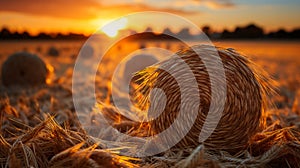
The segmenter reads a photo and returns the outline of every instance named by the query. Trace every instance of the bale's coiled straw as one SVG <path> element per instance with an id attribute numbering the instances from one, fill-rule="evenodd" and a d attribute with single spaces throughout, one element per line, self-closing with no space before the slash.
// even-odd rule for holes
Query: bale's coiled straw
<path id="1" fill-rule="evenodd" d="M 168 128 L 174 121 L 179 113 L 181 99 L 179 86 L 171 75 L 176 75 L 178 80 L 185 81 L 189 81 L 188 76 L 183 73 L 181 65 L 172 66 L 182 60 L 189 65 L 197 81 L 200 97 L 200 106 L 197 118 L 188 134 L 176 145 L 179 147 L 195 147 L 199 144 L 198 139 L 202 127 L 209 110 L 211 99 L 211 91 L 210 78 L 217 78 L 214 73 L 210 76 L 201 58 L 208 57 L 212 57 L 212 59 L 207 59 L 209 65 L 209 61 L 220 57 L 222 61 L 225 72 L 226 79 L 227 89 L 227 93 L 224 110 L 221 118 L 216 128 L 209 138 L 205 142 L 205 147 L 216 149 L 221 149 L 229 151 L 235 151 L 246 147 L 249 139 L 263 127 L 265 122 L 265 112 L 267 105 L 267 98 L 268 94 L 273 92 L 271 81 L 269 77 L 252 62 L 244 56 L 231 49 L 216 48 L 206 45 L 199 45 L 177 53 L 178 57 L 172 57 L 153 66 L 148 67 L 138 73 L 141 77 L 142 82 L 136 91 L 136 95 L 135 99 L 137 106 L 144 110 L 150 108 L 150 91 L 154 88 L 159 88 L 163 90 L 167 98 L 166 105 L 160 116 L 149 122 L 151 129 L 154 133 L 158 133 Z M 151 109 L 155 109 L 163 97 L 158 94 L 151 101 Z M 177 68 L 177 74 L 171 74 L 159 68 L 162 66 L 165 68 Z M 192 102 L 193 96 L 186 102 Z M 222 95 L 219 95 L 218 100 L 222 100 Z M 185 108 L 185 106 L 180 107 Z"/>
<path id="2" fill-rule="evenodd" d="M 136 122 L 118 114 L 113 106 L 99 105 L 107 119 L 114 121 L 114 118 L 119 118 L 115 122 L 115 127 L 123 131 L 135 129 L 133 135 L 138 136 L 136 132 L 141 131 L 140 136 L 145 136 L 145 130 L 148 130 L 148 136 L 159 133 L 169 128 L 179 114 L 180 108 L 188 107 L 188 109 L 183 111 L 189 112 L 190 106 L 195 106 L 194 102 L 194 93 L 183 93 L 192 95 L 186 100 L 181 100 L 181 94 L 179 86 L 176 81 L 187 82 L 191 81 L 181 65 L 183 60 L 190 68 L 197 81 L 200 98 L 200 105 L 197 117 L 192 127 L 188 132 L 175 147 L 182 148 L 190 147 L 195 148 L 200 144 L 199 140 L 199 136 L 209 110 L 211 101 L 211 89 L 210 78 L 219 82 L 226 82 L 227 92 L 224 109 L 220 120 L 215 130 L 204 143 L 205 147 L 210 149 L 223 150 L 234 153 L 246 148 L 251 137 L 265 126 L 266 109 L 269 103 L 268 96 L 274 92 L 272 81 L 269 76 L 246 57 L 232 49 L 214 48 L 216 47 L 205 45 L 198 45 L 179 52 L 175 56 L 148 67 L 143 70 L 136 73 L 139 77 L 138 86 L 133 90 L 132 100 L 135 106 L 142 110 L 148 111 L 148 114 L 143 114 L 146 116 L 154 116 L 150 113 L 157 113 L 156 110 L 161 108 L 161 102 L 166 98 L 165 106 L 159 116 L 152 117 L 152 120 L 143 122 Z M 205 57 L 211 57 L 206 64 L 212 64 L 211 60 L 221 58 L 222 63 L 224 68 L 226 81 L 221 81 L 214 72 L 210 77 L 205 65 L 201 59 Z M 165 94 L 152 94 L 151 91 L 155 88 L 159 88 L 163 90 Z M 175 68 L 175 74 L 170 74 L 158 67 L 164 67 L 163 69 Z M 218 95 L 216 102 L 220 102 L 224 97 L 224 95 Z M 181 101 L 189 103 L 181 106 Z M 189 90 L 189 88 L 180 88 L 183 90 Z M 190 122 L 194 119 L 186 119 Z M 183 130 L 186 125 L 182 125 Z M 212 66 L 212 68 L 221 68 Z"/>

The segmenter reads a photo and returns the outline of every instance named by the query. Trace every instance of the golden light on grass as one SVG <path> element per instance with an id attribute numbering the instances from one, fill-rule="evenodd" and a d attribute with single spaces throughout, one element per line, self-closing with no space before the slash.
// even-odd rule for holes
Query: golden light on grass
<path id="1" fill-rule="evenodd" d="M 126 28 L 128 20 L 126 19 L 128 18 L 123 18 L 119 19 L 108 24 L 104 26 L 101 30 L 103 33 L 110 37 L 116 37 L 118 34 L 119 30 Z"/>
<path id="2" fill-rule="evenodd" d="M 46 84 L 51 84 L 53 75 L 54 75 L 54 67 L 50 64 L 47 63 L 46 66 L 48 73 L 48 75 L 46 79 Z"/>

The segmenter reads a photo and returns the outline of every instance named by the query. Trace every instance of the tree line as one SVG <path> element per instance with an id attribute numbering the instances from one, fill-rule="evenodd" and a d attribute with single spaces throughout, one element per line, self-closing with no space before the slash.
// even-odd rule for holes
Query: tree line
<path id="1" fill-rule="evenodd" d="M 241 27 L 237 27 L 232 31 L 225 29 L 221 32 L 215 32 L 208 26 L 202 27 L 202 31 L 211 39 L 300 39 L 300 28 L 296 28 L 291 31 L 287 31 L 284 29 L 280 29 L 276 31 L 266 33 L 264 29 L 254 24 L 250 24 Z M 22 32 L 22 33 L 10 31 L 8 28 L 3 28 L 0 32 L 0 40 L 20 40 L 24 39 L 49 40 L 53 39 L 62 40 L 83 40 L 89 38 L 82 34 L 71 33 L 67 34 L 56 33 L 50 33 L 52 34 L 42 32 L 35 36 L 31 35 L 26 31 Z M 132 37 L 132 39 L 140 38 L 141 39 L 165 39 L 169 40 L 170 39 L 175 39 L 171 36 L 187 39 L 192 39 L 196 36 L 191 34 L 189 28 L 184 28 L 180 30 L 180 31 L 176 33 L 172 32 L 170 28 L 165 28 L 161 34 L 155 34 L 148 31 L 153 29 L 149 28 L 146 28 L 147 33 L 142 33 L 141 35 Z"/>

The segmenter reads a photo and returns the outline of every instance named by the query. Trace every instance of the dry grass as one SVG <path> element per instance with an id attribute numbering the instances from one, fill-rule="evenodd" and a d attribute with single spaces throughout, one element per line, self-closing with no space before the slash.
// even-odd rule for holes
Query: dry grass
<path id="1" fill-rule="evenodd" d="M 9 138 L 5 138 L 0 134 L 1 143 L 0 164 L 3 167 L 68 167 L 134 167 L 135 165 L 127 161 L 131 158 L 118 156 L 115 151 L 101 148 L 101 144 L 95 142 L 83 133 L 64 128 L 58 125 L 53 118 L 49 116 L 46 120 L 37 125 L 33 128 L 29 128 L 26 130 L 16 130 L 24 132 L 24 133 L 18 136 L 14 136 Z"/>
<path id="2" fill-rule="evenodd" d="M 87 135 L 77 126 L 74 114 L 70 112 L 65 114 L 64 118 L 60 125 L 56 120 L 62 119 L 59 113 L 55 114 L 46 113 L 41 111 L 40 103 L 47 100 L 41 99 L 36 95 L 43 96 L 49 94 L 54 97 L 57 92 L 61 95 L 65 91 L 49 86 L 42 87 L 49 91 L 42 94 L 39 90 L 42 88 L 34 88 L 29 92 L 27 94 L 29 102 L 23 100 L 24 95 L 12 93 L 7 97 L 4 96 L 0 101 L 1 116 L 0 153 L 0 163 L 1 167 L 86 167 L 135 167 L 136 165 L 130 162 L 133 158 L 117 155 L 118 151 L 111 149 L 105 149 L 105 145 L 97 142 Z M 47 107 L 43 107 L 46 111 L 54 107 L 54 101 Z M 19 99 L 13 107 L 11 100 L 10 99 Z M 65 105 L 69 103 L 64 102 L 60 104 L 56 104 L 56 106 Z M 23 111 L 19 109 L 28 109 Z"/>
<path id="3" fill-rule="evenodd" d="M 300 167 L 300 117 L 289 108 L 269 110 L 267 120 L 268 127 L 264 130 L 256 135 L 251 139 L 250 146 L 247 150 L 240 151 L 237 155 L 233 156 L 224 151 L 215 151 L 206 149 L 202 144 L 195 149 L 189 148 L 181 150 L 175 148 L 155 156 L 138 159 L 130 158 L 123 156 L 119 156 L 117 149 L 106 149 L 107 142 L 100 143 L 87 135 L 79 127 L 73 112 L 72 102 L 68 100 L 72 97 L 68 89 L 55 85 L 49 85 L 41 87 L 28 89 L 26 92 L 20 91 L 16 93 L 16 88 L 7 90 L 1 97 L 0 106 L 1 111 L 0 160 L 1 167 L 99 167 L 133 167 L 137 166 L 148 167 L 254 167 Z"/>
<path id="4" fill-rule="evenodd" d="M 201 145 L 195 148 L 178 149 L 174 148 L 163 153 L 154 156 L 143 158 L 131 158 L 118 155 L 118 148 L 109 149 L 106 144 L 113 143 L 117 147 L 119 142 L 102 142 L 96 141 L 85 133 L 80 127 L 76 118 L 72 100 L 72 93 L 69 87 L 65 87 L 67 82 L 69 85 L 72 72 L 67 71 L 62 75 L 58 75 L 58 78 L 52 84 L 33 88 L 5 88 L 0 85 L 0 167 L 116 167 L 148 167 L 152 168 L 171 167 L 300 167 L 300 110 L 299 106 L 300 98 L 299 86 L 300 82 L 300 78 L 295 68 L 290 71 L 285 71 L 276 64 L 265 61 L 264 63 L 271 67 L 269 72 L 277 70 L 273 74 L 279 74 L 279 95 L 272 98 L 279 109 L 269 109 L 267 112 L 267 127 L 262 131 L 251 138 L 250 145 L 247 149 L 241 151 L 234 156 L 224 151 L 216 150 L 210 150 Z M 129 126 L 125 122 L 124 127 Z M 285 75 L 280 76 L 281 72 Z M 118 146 L 121 148 L 125 146 Z"/>

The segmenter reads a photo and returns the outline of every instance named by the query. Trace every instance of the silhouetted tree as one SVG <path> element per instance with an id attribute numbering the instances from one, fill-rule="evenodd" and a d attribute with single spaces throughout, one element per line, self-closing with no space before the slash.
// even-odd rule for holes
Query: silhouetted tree
<path id="1" fill-rule="evenodd" d="M 204 26 L 203 25 L 202 30 L 209 38 L 213 32 L 212 31 L 210 27 L 206 25 L 207 26 Z"/>
<path id="2" fill-rule="evenodd" d="M 299 40 L 300 36 L 300 28 L 296 29 L 294 29 L 291 33 L 291 37 L 294 38 L 298 38 Z"/>
<path id="3" fill-rule="evenodd" d="M 184 28 L 182 29 L 177 33 L 177 37 L 184 39 L 189 39 L 193 37 L 190 33 L 190 32 L 189 28 Z"/>
<path id="4" fill-rule="evenodd" d="M 292 32 L 290 33 L 288 32 L 282 28 L 278 30 L 279 31 L 269 33 L 267 36 L 267 37 L 271 38 L 275 38 L 279 39 L 277 38 L 281 39 L 292 38 L 293 36 L 292 37 Z"/>
<path id="5" fill-rule="evenodd" d="M 264 33 L 263 29 L 259 27 L 254 24 L 250 24 L 244 27 L 236 27 L 234 31 L 235 32 L 229 32 L 229 31 L 225 29 L 222 34 L 221 37 L 224 38 L 233 38 L 237 39 L 244 38 L 250 39 L 255 38 L 262 38 L 264 37 Z"/>
<path id="6" fill-rule="evenodd" d="M 237 38 L 262 38 L 264 35 L 263 29 L 253 24 L 251 24 L 245 27 L 237 27 L 233 33 L 234 33 L 234 37 Z"/>
<path id="7" fill-rule="evenodd" d="M 253 23 L 243 27 L 236 27 L 232 33 L 225 28 L 222 33 L 214 32 L 212 30 L 209 26 L 202 27 L 203 32 L 207 34 L 210 38 L 219 39 L 240 39 L 247 38 L 245 39 L 263 38 L 268 37 L 266 38 L 296 39 L 300 39 L 300 28 L 295 29 L 289 32 L 283 29 L 280 29 L 277 31 L 265 34 L 262 28 L 257 26 Z M 42 32 L 35 36 L 30 35 L 27 31 L 21 32 L 23 33 L 9 31 L 10 30 L 4 26 L 0 32 L 0 40 L 7 40 L 11 39 L 13 40 L 26 39 L 49 40 L 53 39 L 68 40 L 83 40 L 87 38 L 87 37 L 81 34 L 70 33 L 66 35 L 61 33 L 53 34 L 49 34 Z M 146 31 L 149 33 L 144 33 L 135 35 L 127 39 L 145 39 L 162 40 L 160 39 L 169 40 L 177 40 L 171 36 L 176 36 L 180 38 L 191 39 L 195 36 L 191 34 L 189 28 L 184 28 L 180 30 L 177 34 L 173 33 L 170 28 L 165 28 L 161 34 L 157 34 L 151 33 L 152 29 L 151 27 L 147 27 Z M 131 34 L 135 34 L 137 32 L 131 29 Z"/>
<path id="8" fill-rule="evenodd" d="M 163 30 L 163 34 L 170 35 L 171 35 L 171 36 L 175 34 L 169 29 L 171 28 L 166 28 Z"/>
<path id="9" fill-rule="evenodd" d="M 30 35 L 27 31 L 24 31 L 21 35 L 21 39 L 30 39 L 31 36 Z"/>
<path id="10" fill-rule="evenodd" d="M 232 33 L 226 29 L 225 28 L 221 34 L 221 38 L 225 39 L 230 38 L 232 38 Z"/>
<path id="11" fill-rule="evenodd" d="M 0 39 L 8 39 L 10 37 L 11 33 L 8 28 L 4 27 L 3 27 L 0 33 Z"/>
<path id="12" fill-rule="evenodd" d="M 46 39 L 44 40 L 48 39 L 51 39 L 51 36 L 43 32 L 40 33 L 36 36 L 34 37 L 37 39 Z"/>
<path id="13" fill-rule="evenodd" d="M 147 27 L 145 30 L 145 32 L 153 32 L 153 29 L 151 27 Z"/>

